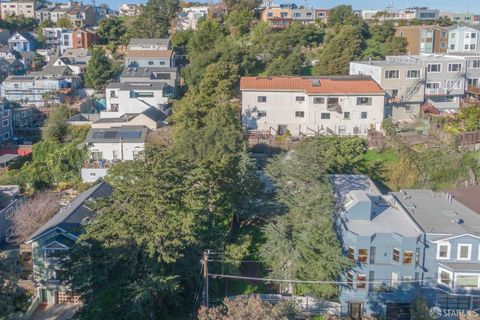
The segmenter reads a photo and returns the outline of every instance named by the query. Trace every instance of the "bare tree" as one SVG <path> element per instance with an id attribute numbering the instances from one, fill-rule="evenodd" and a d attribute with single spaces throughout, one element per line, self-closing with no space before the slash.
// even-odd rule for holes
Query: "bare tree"
<path id="1" fill-rule="evenodd" d="M 60 201 L 61 198 L 59 193 L 48 192 L 40 192 L 29 198 L 17 209 L 13 215 L 13 226 L 17 239 L 17 243 L 22 243 L 31 235 L 47 222 L 51 217 L 57 213 L 61 206 Z"/>
<path id="2" fill-rule="evenodd" d="M 275 305 L 262 301 L 259 297 L 243 298 L 238 297 L 234 300 L 230 300 L 226 298 L 223 303 L 223 305 L 209 308 L 203 307 L 199 310 L 198 319 L 201 320 L 238 320 L 242 319 L 257 320 L 287 320 L 293 313 L 292 307 L 286 303 L 280 303 Z"/>

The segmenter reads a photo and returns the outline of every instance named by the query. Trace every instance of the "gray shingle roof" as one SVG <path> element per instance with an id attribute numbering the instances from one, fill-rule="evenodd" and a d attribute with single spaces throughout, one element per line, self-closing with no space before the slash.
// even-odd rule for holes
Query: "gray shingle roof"
<path id="1" fill-rule="evenodd" d="M 117 89 L 129 91 L 130 90 L 163 90 L 166 84 L 162 82 L 131 82 L 133 83 L 128 82 L 124 83 L 115 82 L 113 83 L 109 83 L 107 86 L 108 89 Z"/>
<path id="2" fill-rule="evenodd" d="M 56 228 L 60 228 L 76 236 L 80 235 L 81 224 L 84 219 L 88 217 L 91 218 L 93 215 L 93 211 L 84 204 L 88 200 L 92 200 L 103 197 L 107 197 L 111 194 L 113 190 L 112 186 L 105 182 L 102 182 L 79 194 L 70 204 L 63 208 L 38 230 L 30 236 L 26 243 L 28 243 L 48 232 Z"/>
<path id="3" fill-rule="evenodd" d="M 130 40 L 129 45 L 168 45 L 170 41 L 168 38 L 162 38 L 158 39 L 152 38 L 146 39 L 134 38 Z"/>

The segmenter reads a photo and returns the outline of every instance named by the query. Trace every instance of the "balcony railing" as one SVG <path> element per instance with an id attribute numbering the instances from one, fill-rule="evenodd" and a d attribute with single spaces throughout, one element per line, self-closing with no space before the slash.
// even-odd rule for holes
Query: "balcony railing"
<path id="1" fill-rule="evenodd" d="M 444 88 L 428 88 L 425 90 L 425 94 L 428 95 L 446 95 L 446 89 Z"/>
<path id="2" fill-rule="evenodd" d="M 467 92 L 470 93 L 476 94 L 480 95 L 480 85 L 469 85 L 467 89 Z"/>

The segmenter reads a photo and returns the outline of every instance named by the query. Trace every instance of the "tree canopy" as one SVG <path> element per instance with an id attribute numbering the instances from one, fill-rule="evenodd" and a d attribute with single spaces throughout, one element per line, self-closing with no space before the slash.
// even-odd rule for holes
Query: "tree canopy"
<path id="1" fill-rule="evenodd" d="M 91 58 L 88 63 L 84 76 L 84 83 L 86 87 L 91 88 L 98 90 L 104 88 L 108 81 L 112 79 L 115 73 L 115 69 L 110 58 L 108 58 L 103 50 L 99 48 L 93 49 Z"/>

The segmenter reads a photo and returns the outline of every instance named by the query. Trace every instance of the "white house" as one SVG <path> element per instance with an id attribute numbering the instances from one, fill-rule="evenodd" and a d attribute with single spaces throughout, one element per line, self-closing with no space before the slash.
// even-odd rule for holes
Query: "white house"
<path id="1" fill-rule="evenodd" d="M 264 134 L 281 135 L 289 133 L 293 136 L 320 134 L 358 135 L 366 135 L 368 129 L 375 129 L 379 130 L 384 117 L 384 104 L 385 94 L 383 89 L 369 76 L 317 77 L 242 77 L 240 87 L 242 94 L 242 120 L 245 131 L 258 131 Z"/>
<path id="2" fill-rule="evenodd" d="M 183 12 L 179 13 L 175 21 L 175 29 L 178 31 L 183 31 L 191 29 L 196 31 L 199 20 L 204 17 L 208 15 L 209 8 L 204 6 L 193 6 L 191 7 L 183 8 Z"/>
<path id="3" fill-rule="evenodd" d="M 82 180 L 88 182 L 92 182 L 106 175 L 110 166 L 114 163 L 119 162 L 133 160 L 137 159 L 142 156 L 145 146 L 145 142 L 148 131 L 148 128 L 144 126 L 123 126 L 111 128 L 94 128 L 90 129 L 85 140 L 85 144 L 89 153 L 89 158 L 85 163 L 81 171 Z"/>
<path id="4" fill-rule="evenodd" d="M 162 82 L 130 82 L 126 83 L 110 83 L 106 89 L 106 104 L 107 110 L 101 113 L 101 118 L 117 118 L 125 114 L 137 114 L 142 112 L 151 107 L 156 108 L 164 112 L 168 112 L 169 96 L 169 86 Z"/>
<path id="5" fill-rule="evenodd" d="M 172 46 L 171 41 L 167 38 L 157 38 L 159 39 L 152 38 L 142 39 L 138 38 L 134 38 L 129 41 L 129 43 L 127 49 L 130 50 L 172 50 Z"/>
<path id="6" fill-rule="evenodd" d="M 455 26 L 449 27 L 448 48 L 448 53 L 464 52 L 473 53 L 480 52 L 480 26 L 469 26 L 457 25 Z"/>

